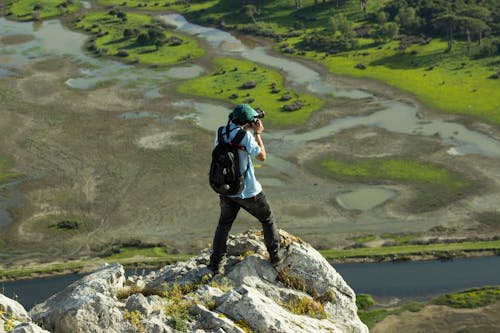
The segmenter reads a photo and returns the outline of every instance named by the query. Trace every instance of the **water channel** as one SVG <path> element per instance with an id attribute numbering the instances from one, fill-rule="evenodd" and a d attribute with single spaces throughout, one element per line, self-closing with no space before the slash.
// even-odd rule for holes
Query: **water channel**
<path id="1" fill-rule="evenodd" d="M 334 267 L 357 294 L 363 293 L 373 295 L 377 300 L 389 302 L 396 300 L 406 300 L 410 299 L 427 300 L 439 294 L 458 291 L 470 288 L 487 285 L 500 285 L 500 256 L 490 257 L 460 259 L 445 261 L 410 262 L 398 263 L 344 264 L 335 264 Z M 0 292 L 9 297 L 16 299 L 28 309 L 34 305 L 43 301 L 52 295 L 62 290 L 67 286 L 83 276 L 74 274 L 27 280 L 0 283 Z M 127 271 L 127 274 L 140 274 L 143 272 Z"/>

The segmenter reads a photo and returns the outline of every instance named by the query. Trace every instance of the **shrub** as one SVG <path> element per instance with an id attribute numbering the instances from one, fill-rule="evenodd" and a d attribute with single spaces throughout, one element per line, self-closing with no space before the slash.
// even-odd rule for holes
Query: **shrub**
<path id="1" fill-rule="evenodd" d="M 485 306 L 497 302 L 500 298 L 500 287 L 487 287 L 483 288 L 479 288 L 466 290 L 461 292 L 452 294 L 448 294 L 440 296 L 433 301 L 434 304 L 443 305 L 455 308 L 473 308 Z"/>
<path id="2" fill-rule="evenodd" d="M 304 102 L 302 100 L 298 99 L 297 100 L 290 104 L 287 104 L 283 105 L 282 110 L 285 112 L 293 112 L 299 110 L 304 106 Z"/>
<path id="3" fill-rule="evenodd" d="M 244 83 L 241 87 L 241 88 L 246 89 L 252 89 L 256 87 L 257 86 L 257 82 L 255 81 L 248 81 Z"/>
<path id="4" fill-rule="evenodd" d="M 375 300 L 373 299 L 371 295 L 365 294 L 358 294 L 360 295 L 356 295 L 356 304 L 358 308 L 358 310 L 367 310 L 371 307 L 376 304 Z"/>
<path id="5" fill-rule="evenodd" d="M 328 317 L 323 306 L 321 303 L 307 296 L 299 297 L 294 296 L 289 299 L 284 305 L 289 311 L 295 314 L 302 315 L 306 315 L 315 318 L 320 319 L 324 319 Z"/>

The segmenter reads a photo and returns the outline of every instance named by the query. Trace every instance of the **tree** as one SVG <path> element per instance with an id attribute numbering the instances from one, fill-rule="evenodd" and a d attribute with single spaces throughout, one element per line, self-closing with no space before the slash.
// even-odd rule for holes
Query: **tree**
<path id="1" fill-rule="evenodd" d="M 476 22 L 471 21 L 467 23 L 470 29 L 468 33 L 472 30 L 478 34 L 478 44 L 481 45 L 482 37 L 484 32 L 491 30 L 489 24 L 492 20 L 492 14 L 490 10 L 484 7 L 478 6 L 470 6 L 465 9 L 458 14 L 462 15 L 462 16 L 479 20 L 481 23 L 476 21 Z"/>
<path id="2" fill-rule="evenodd" d="M 254 24 L 256 23 L 255 15 L 259 13 L 258 12 L 257 8 L 253 5 L 248 5 L 244 6 L 244 11 L 245 15 L 251 19 Z"/>
<path id="3" fill-rule="evenodd" d="M 353 27 L 353 22 L 348 19 L 345 15 L 341 13 L 334 16 L 331 20 L 332 29 L 335 31 L 339 31 L 343 35 L 350 36 L 352 35 Z"/>
<path id="4" fill-rule="evenodd" d="M 383 11 L 380 11 L 377 15 L 377 21 L 379 25 L 382 25 L 388 21 L 388 16 L 387 12 Z"/>
<path id="5" fill-rule="evenodd" d="M 416 14 L 416 10 L 412 7 L 404 7 L 400 8 L 397 15 L 395 19 L 400 25 L 401 27 L 410 32 L 413 31 L 419 27 L 420 23 L 419 17 Z"/>
<path id="6" fill-rule="evenodd" d="M 393 40 L 397 35 L 399 31 L 399 26 L 397 23 L 393 22 L 387 22 L 380 26 L 377 30 L 377 34 L 380 39 L 384 41 L 389 40 Z"/>
<path id="7" fill-rule="evenodd" d="M 360 6 L 364 13 L 365 11 L 366 13 L 366 9 L 368 0 L 360 0 Z"/>
<path id="8" fill-rule="evenodd" d="M 459 24 L 461 28 L 465 30 L 466 35 L 467 39 L 467 52 L 469 56 L 471 54 L 472 46 L 472 42 L 471 33 L 474 32 L 478 33 L 481 37 L 482 32 L 487 30 L 489 28 L 487 24 L 481 20 L 476 18 L 463 16 L 464 17 L 459 17 Z"/>
<path id="9" fill-rule="evenodd" d="M 157 50 L 163 45 L 167 42 L 167 39 L 164 32 L 161 28 L 157 26 L 152 26 L 154 27 L 149 28 L 147 33 L 149 38 L 149 43 L 155 45 Z"/>
<path id="10" fill-rule="evenodd" d="M 433 23 L 437 28 L 446 32 L 448 39 L 448 46 L 446 52 L 450 52 L 452 50 L 453 38 L 453 34 L 457 27 L 460 21 L 458 17 L 453 14 L 447 13 L 436 17 L 433 21 Z"/>

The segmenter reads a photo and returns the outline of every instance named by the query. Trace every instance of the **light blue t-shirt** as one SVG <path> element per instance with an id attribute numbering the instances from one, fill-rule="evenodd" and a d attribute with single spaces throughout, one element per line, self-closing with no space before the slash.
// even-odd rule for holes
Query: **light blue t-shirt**
<path id="1" fill-rule="evenodd" d="M 262 186 L 257 180 L 255 176 L 253 164 L 251 158 L 256 156 L 261 152 L 261 148 L 258 145 L 253 135 L 247 131 L 240 143 L 240 145 L 245 147 L 247 151 L 238 150 L 239 154 L 240 168 L 241 173 L 245 175 L 245 185 L 241 194 L 231 196 L 242 198 L 242 199 L 254 197 L 262 191 Z M 234 124 L 235 123 L 230 122 L 229 137 L 227 139 L 226 132 L 227 127 L 225 125 L 222 132 L 224 140 L 229 143 L 236 135 L 241 127 Z M 217 135 L 216 133 L 215 144 L 217 144 Z"/>

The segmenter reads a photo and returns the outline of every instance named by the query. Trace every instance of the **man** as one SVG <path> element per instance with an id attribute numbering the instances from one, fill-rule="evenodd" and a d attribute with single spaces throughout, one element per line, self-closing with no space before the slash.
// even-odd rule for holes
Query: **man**
<path id="1" fill-rule="evenodd" d="M 222 129 L 222 139 L 227 142 L 231 142 L 240 129 L 246 132 L 239 145 L 243 148 L 238 151 L 240 163 L 240 170 L 244 177 L 244 189 L 240 194 L 229 196 L 220 195 L 220 203 L 221 211 L 219 221 L 213 241 L 213 251 L 211 255 L 209 267 L 215 274 L 219 273 L 221 263 L 227 251 L 226 245 L 230 229 L 241 207 L 261 222 L 264 234 L 264 241 L 270 257 L 270 262 L 275 266 L 281 262 L 282 258 L 278 253 L 279 247 L 279 233 L 268 202 L 262 190 L 262 185 L 256 180 L 251 156 L 262 162 L 266 160 L 266 152 L 261 135 L 264 130 L 263 122 L 258 118 L 258 114 L 249 104 L 238 104 L 229 116 L 228 125 Z M 216 142 L 220 138 L 216 137 Z M 249 132 L 253 131 L 253 135 Z"/>

